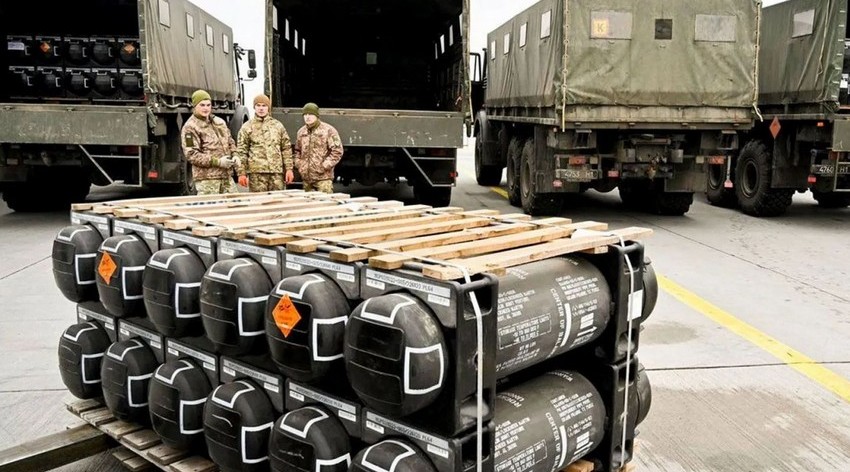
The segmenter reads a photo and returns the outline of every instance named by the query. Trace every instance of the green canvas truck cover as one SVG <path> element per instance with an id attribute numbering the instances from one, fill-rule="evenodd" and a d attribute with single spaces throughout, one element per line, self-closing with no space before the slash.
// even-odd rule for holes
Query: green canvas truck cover
<path id="1" fill-rule="evenodd" d="M 486 102 L 489 107 L 514 108 L 532 108 L 584 106 L 753 108 L 756 101 L 757 51 L 761 0 L 598 0 L 591 2 L 576 0 L 541 0 L 488 35 L 490 59 Z"/>
<path id="2" fill-rule="evenodd" d="M 207 90 L 215 100 L 235 100 L 235 63 L 232 50 L 233 33 L 231 28 L 187 0 L 172 0 L 167 2 L 156 0 L 139 0 L 139 7 L 144 18 L 145 27 L 141 33 L 142 41 L 146 48 L 142 52 L 147 61 L 146 74 L 146 87 L 150 92 L 173 97 L 189 97 L 197 89 Z M 189 47 L 185 47 L 187 35 Z"/>
<path id="3" fill-rule="evenodd" d="M 791 0 L 786 2 L 767 7 L 763 11 L 761 47 L 760 55 L 759 104 L 766 105 L 824 104 L 830 107 L 837 106 L 844 56 L 848 0 Z"/>

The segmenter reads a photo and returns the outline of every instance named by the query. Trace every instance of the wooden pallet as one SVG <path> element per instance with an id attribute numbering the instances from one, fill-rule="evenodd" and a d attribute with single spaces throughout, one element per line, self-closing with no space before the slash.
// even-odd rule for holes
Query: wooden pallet
<path id="1" fill-rule="evenodd" d="M 423 276 L 439 280 L 454 280 L 485 272 L 501 275 L 510 267 L 576 252 L 604 253 L 609 245 L 646 238 L 653 233 L 651 229 L 634 227 L 610 231 L 607 224 L 593 221 L 575 222 L 565 218 L 547 218 L 535 220 L 524 214 L 502 214 L 494 210 L 466 211 L 458 207 L 436 208 L 420 205 L 406 205 L 396 201 L 380 201 L 371 197 L 352 198 L 346 194 L 329 194 L 290 190 L 278 192 L 250 193 L 143 199 L 75 205 L 74 209 L 161 225 L 171 230 L 190 230 L 196 236 L 219 236 L 269 246 L 285 245 L 290 253 L 328 252 L 331 260 L 342 262 L 367 261 L 371 267 L 387 270 L 398 269 L 410 262 L 420 262 Z"/>
<path id="2" fill-rule="evenodd" d="M 113 201 L 94 204 L 90 203 L 72 205 L 72 211 L 84 211 L 99 215 L 111 215 L 117 218 L 152 224 L 158 224 L 170 230 L 191 230 L 196 236 L 218 236 L 227 231 L 235 232 L 241 229 L 303 221 L 392 212 L 405 205 L 398 201 L 381 201 L 373 197 L 352 197 L 344 193 L 329 194 L 299 190 L 289 190 L 276 192 L 250 193 L 155 198 Z M 431 208 L 423 206 L 416 206 L 421 210 Z"/>
<path id="3" fill-rule="evenodd" d="M 81 400 L 66 404 L 68 410 L 120 443 L 124 447 L 113 453 L 114 457 L 128 469 L 133 472 L 151 469 L 155 467 L 168 472 L 214 472 L 219 470 L 218 466 L 209 459 L 172 448 L 162 443 L 154 431 L 141 425 L 118 420 L 98 400 Z M 591 461 L 578 460 L 560 472 L 594 472 L 595 466 Z M 634 472 L 636 466 L 632 463 L 628 463 L 616 472 Z M 633 454 L 637 454 L 639 443 L 636 442 L 633 448 Z"/>
<path id="4" fill-rule="evenodd" d="M 101 402 L 94 400 L 84 400 L 73 402 L 65 405 L 69 411 L 106 434 L 119 443 L 123 447 L 112 455 L 131 471 L 147 470 L 155 467 L 168 472 L 208 472 L 219 471 L 218 466 L 205 457 L 193 455 L 186 451 L 172 448 L 162 443 L 154 431 L 142 425 L 126 422 L 115 418 Z"/>
<path id="5" fill-rule="evenodd" d="M 335 225 L 331 228 L 267 235 L 254 234 L 256 243 L 270 245 L 285 244 L 289 253 L 310 253 L 320 250 L 328 252 L 330 259 L 341 262 L 367 261 L 370 267 L 387 270 L 398 269 L 411 262 L 425 264 L 421 269 L 423 276 L 439 280 L 454 280 L 485 272 L 501 275 L 510 267 L 576 252 L 604 253 L 609 245 L 646 238 L 653 233 L 650 229 L 633 227 L 610 231 L 607 224 L 593 221 L 575 222 L 565 218 L 549 218 L 531 221 L 527 215 L 504 215 L 488 210 L 468 212 L 457 212 L 428 216 L 418 215 L 388 223 L 345 225 Z M 297 239 L 307 235 L 310 239 Z"/>

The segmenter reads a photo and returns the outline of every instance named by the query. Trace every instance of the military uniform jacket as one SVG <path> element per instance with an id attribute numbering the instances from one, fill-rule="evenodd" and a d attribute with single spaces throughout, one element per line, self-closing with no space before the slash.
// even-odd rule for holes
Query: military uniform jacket
<path id="1" fill-rule="evenodd" d="M 323 122 L 319 122 L 318 126 L 311 130 L 305 125 L 298 130 L 295 146 L 295 164 L 304 182 L 316 182 L 324 180 L 332 180 L 334 176 L 333 169 L 341 159 L 344 151 L 338 132 L 334 127 Z"/>
<path id="2" fill-rule="evenodd" d="M 238 170 L 239 175 L 258 173 L 267 173 L 282 174 L 284 170 L 293 170 L 292 146 L 289 135 L 281 122 L 270 116 L 263 118 L 256 117 L 243 125 L 238 135 L 237 150 L 235 154 L 241 159 L 242 165 Z"/>
<path id="3" fill-rule="evenodd" d="M 226 122 L 222 119 L 211 115 L 209 121 L 194 115 L 187 120 L 182 129 L 182 146 L 184 154 L 192 166 L 193 180 L 231 179 L 231 170 L 218 167 L 218 159 L 225 156 L 232 156 L 236 150 L 236 146 Z"/>

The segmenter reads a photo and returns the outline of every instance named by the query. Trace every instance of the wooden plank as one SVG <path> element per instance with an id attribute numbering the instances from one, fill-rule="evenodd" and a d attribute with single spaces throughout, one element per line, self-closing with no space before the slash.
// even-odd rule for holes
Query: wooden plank
<path id="1" fill-rule="evenodd" d="M 49 470 L 66 465 L 107 450 L 114 446 L 114 442 L 105 434 L 89 424 L 82 424 L 75 427 L 2 450 L 0 450 L 0 472 L 24 472 Z"/>
<path id="2" fill-rule="evenodd" d="M 404 263 L 411 261 L 417 258 L 442 259 L 449 259 L 464 258 L 476 255 L 491 253 L 545 242 L 567 237 L 579 229 L 607 230 L 607 224 L 595 222 L 582 222 L 561 227 L 554 226 L 520 232 L 516 234 L 511 234 L 456 244 L 452 244 L 407 251 L 403 255 L 395 254 L 377 256 L 369 259 L 369 266 L 381 269 L 396 269 L 402 267 Z"/>
<path id="3" fill-rule="evenodd" d="M 90 211 L 93 213 L 100 215 L 107 214 L 111 214 L 116 208 L 116 207 L 100 204 L 102 205 L 95 205 Z"/>
<path id="4" fill-rule="evenodd" d="M 135 456 L 124 461 L 122 463 L 123 466 L 132 472 L 136 472 L 153 469 L 151 468 L 155 467 L 147 460 L 139 456 Z"/>
<path id="5" fill-rule="evenodd" d="M 323 218 L 365 213 L 373 213 L 381 210 L 366 210 L 358 212 L 346 207 L 342 205 L 331 206 L 312 209 L 297 210 L 287 213 L 285 217 L 280 215 L 275 219 L 260 221 L 253 221 L 238 223 L 220 223 L 220 226 L 210 226 L 215 230 L 204 230 L 201 226 L 192 228 L 193 234 L 200 236 L 218 236 L 225 231 L 246 228 L 253 228 L 262 225 L 266 225 L 271 222 L 278 223 L 286 223 Z"/>
<path id="6" fill-rule="evenodd" d="M 527 247 L 505 251 L 500 253 L 461 259 L 454 259 L 447 262 L 466 267 L 471 275 L 510 267 L 593 248 L 599 246 L 620 243 L 620 235 L 626 241 L 644 238 L 652 234 L 652 229 L 631 227 L 610 232 L 612 236 L 599 236 L 561 239 Z M 455 280 L 463 277 L 463 271 L 455 267 L 430 265 L 423 268 L 423 275 L 440 280 Z"/>
<path id="7" fill-rule="evenodd" d="M 113 211 L 113 215 L 117 217 L 124 218 L 135 218 L 139 215 L 148 211 L 144 209 L 134 208 L 118 208 Z"/>
<path id="8" fill-rule="evenodd" d="M 120 420 L 119 420 L 102 425 L 101 430 L 105 432 L 115 439 L 120 439 L 126 435 L 143 429 L 143 426 L 135 423 L 131 423 Z"/>
<path id="9" fill-rule="evenodd" d="M 79 212 L 80 211 L 85 211 L 89 210 L 93 207 L 93 203 L 76 203 L 71 205 L 71 211 Z"/>
<path id="10" fill-rule="evenodd" d="M 315 229 L 337 227 L 335 226 L 384 221 L 383 222 L 399 220 L 425 214 L 431 207 L 424 205 L 410 205 L 400 209 L 383 209 L 367 212 L 361 215 L 347 216 L 342 216 L 335 218 L 310 219 L 305 221 L 285 223 L 278 223 L 267 226 L 257 226 L 259 227 L 225 231 L 224 236 L 240 239 L 249 236 L 254 238 L 255 243 L 270 246 L 284 243 L 277 242 L 275 238 L 283 238 L 288 237 L 292 234 Z"/>
<path id="11" fill-rule="evenodd" d="M 80 416 L 81 413 L 89 411 L 102 406 L 101 402 L 92 398 L 87 400 L 82 400 L 76 401 L 66 404 L 66 408 L 71 412 L 78 416 Z"/>
<path id="12" fill-rule="evenodd" d="M 332 201 L 327 200 L 323 201 L 309 201 L 279 208 L 272 207 L 268 209 L 263 208 L 261 212 L 255 213 L 240 212 L 235 214 L 220 216 L 208 216 L 200 218 L 190 215 L 192 219 L 200 221 L 206 224 L 217 224 L 228 225 L 234 223 L 259 222 L 263 223 L 270 218 L 280 218 L 292 215 L 303 214 L 310 211 L 327 207 L 334 208 L 341 206 L 341 205 Z"/>
<path id="13" fill-rule="evenodd" d="M 208 459 L 198 456 L 193 456 L 174 463 L 169 466 L 169 470 L 173 472 L 212 472 L 218 470 L 218 466 Z"/>
<path id="14" fill-rule="evenodd" d="M 139 457 L 135 453 L 124 447 L 120 447 L 112 453 L 112 456 L 116 458 L 118 461 L 122 462 L 129 459 L 133 457 Z"/>
<path id="15" fill-rule="evenodd" d="M 377 222 L 364 223 L 353 225 L 341 225 L 337 224 L 330 228 L 324 228 L 301 231 L 296 235 L 303 238 L 314 236 L 328 237 L 344 235 L 372 230 L 382 229 L 386 230 L 387 226 L 386 220 Z M 408 218 L 393 221 L 393 226 L 412 225 L 414 224 L 419 225 L 462 219 L 463 215 L 456 213 L 447 213 L 436 215 L 426 215 L 418 214 Z"/>
<path id="16" fill-rule="evenodd" d="M 157 434 L 153 430 L 145 429 L 140 431 L 128 434 L 121 438 L 120 442 L 138 450 L 144 450 L 159 444 L 161 441 Z"/>
<path id="17" fill-rule="evenodd" d="M 151 459 L 158 464 L 163 465 L 168 465 L 186 457 L 190 454 L 187 450 L 173 448 L 165 444 L 160 444 L 145 451 L 147 457 Z"/>
<path id="18" fill-rule="evenodd" d="M 230 204 L 212 208 L 207 207 L 171 208 L 167 212 L 162 209 L 157 209 L 157 215 L 171 214 L 171 218 L 189 218 L 204 221 L 208 221 L 229 216 L 243 216 L 267 213 L 275 211 L 300 209 L 316 206 L 331 206 L 342 203 L 329 200 L 317 200 L 298 197 L 265 201 L 258 204 Z M 155 219 L 162 219 L 161 215 Z"/>
<path id="19" fill-rule="evenodd" d="M 569 465 L 563 472 L 593 472 L 595 467 L 593 463 L 589 461 L 583 460 L 579 460 L 574 463 Z"/>
<path id="20" fill-rule="evenodd" d="M 171 206 L 177 204 L 195 204 L 221 202 L 238 199 L 267 198 L 268 196 L 279 195 L 283 196 L 297 194 L 303 194 L 306 193 L 300 190 L 290 190 L 266 192 L 218 194 L 164 197 L 118 200 L 97 203 L 96 206 L 105 205 L 123 207 L 137 207 L 147 209 L 166 206 Z M 82 205 L 92 205 L 83 203 Z"/>
<path id="21" fill-rule="evenodd" d="M 202 223 L 195 220 L 179 218 L 166 221 L 162 223 L 165 228 L 175 230 L 184 230 L 189 229 L 202 224 Z"/>
<path id="22" fill-rule="evenodd" d="M 391 252 L 405 251 L 415 249 L 439 246 L 483 239 L 494 236 L 512 234 L 527 230 L 531 226 L 520 224 L 491 226 L 467 229 L 460 231 L 420 237 L 416 237 L 372 245 L 370 249 L 364 248 L 349 248 L 332 251 L 329 255 L 332 260 L 343 262 L 351 262 L 360 261 Z"/>
<path id="23" fill-rule="evenodd" d="M 453 220 L 426 225 L 420 225 L 350 234 L 332 238 L 331 243 L 340 242 L 346 242 L 362 244 L 368 244 L 382 242 L 395 239 L 401 239 L 416 236 L 423 236 L 431 234 L 455 231 L 467 228 L 480 227 L 491 224 L 490 220 L 483 218 L 466 218 L 459 220 Z M 314 252 L 319 246 L 326 243 L 318 240 L 303 240 L 287 243 L 287 250 L 298 253 Z"/>
<path id="24" fill-rule="evenodd" d="M 513 213 L 511 214 L 499 215 L 497 219 L 501 221 L 517 221 L 515 222 L 524 221 L 530 221 L 533 219 L 530 215 L 522 213 Z"/>
<path id="25" fill-rule="evenodd" d="M 84 420 L 95 426 L 99 426 L 108 422 L 114 421 L 115 419 L 114 415 L 105 407 L 99 408 L 82 413 L 80 417 Z"/>
<path id="26" fill-rule="evenodd" d="M 467 215 L 484 216 L 500 216 L 500 212 L 497 210 L 483 209 L 479 209 L 481 210 L 464 211 Z"/>
<path id="27" fill-rule="evenodd" d="M 435 213 L 454 212 L 461 212 L 465 211 L 465 209 L 461 207 L 438 207 L 440 208 L 436 208 L 432 211 Z"/>

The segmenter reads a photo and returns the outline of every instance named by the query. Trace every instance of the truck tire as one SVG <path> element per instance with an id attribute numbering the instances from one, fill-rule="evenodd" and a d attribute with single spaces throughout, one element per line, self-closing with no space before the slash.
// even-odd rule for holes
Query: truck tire
<path id="1" fill-rule="evenodd" d="M 87 175 L 80 171 L 64 170 L 65 179 L 60 172 L 43 173 L 31 181 L 11 186 L 3 191 L 3 199 L 11 210 L 18 212 L 33 212 L 67 210 L 72 203 L 79 203 L 84 201 L 90 190 L 91 183 Z"/>
<path id="2" fill-rule="evenodd" d="M 771 165 L 772 157 L 766 146 L 760 141 L 751 141 L 745 145 L 740 154 L 736 167 L 735 193 L 739 204 L 743 212 L 749 215 L 763 217 L 777 216 L 786 212 L 792 201 L 794 189 L 771 189 Z"/>
<path id="3" fill-rule="evenodd" d="M 436 208 L 449 206 L 451 202 L 452 187 L 432 187 L 425 184 L 414 185 L 414 197 L 417 203 L 431 206 Z"/>
<path id="4" fill-rule="evenodd" d="M 537 192 L 536 185 L 536 171 L 537 163 L 535 158 L 534 145 L 534 139 L 528 139 L 525 143 L 522 149 L 520 164 L 520 179 L 521 200 L 523 211 L 531 216 L 548 215 L 555 215 L 560 211 L 563 202 L 560 195 L 552 194 L 541 194 Z"/>
<path id="5" fill-rule="evenodd" d="M 626 208 L 630 210 L 641 211 L 645 210 L 649 206 L 651 194 L 648 181 L 638 180 L 629 180 L 625 181 L 621 181 L 618 186 L 621 200 Z"/>
<path id="6" fill-rule="evenodd" d="M 812 190 L 813 196 L 821 208 L 832 209 L 838 209 L 850 206 L 850 193 L 836 192 L 823 192 Z"/>
<path id="7" fill-rule="evenodd" d="M 693 202 L 694 193 L 690 192 L 666 192 L 656 189 L 650 199 L 652 213 L 668 216 L 681 216 L 688 212 Z"/>
<path id="8" fill-rule="evenodd" d="M 507 176 L 508 198 L 511 205 L 519 207 L 522 205 L 521 199 L 520 178 L 520 169 L 522 150 L 524 146 L 524 139 L 517 137 L 513 137 L 510 141 L 507 156 Z"/>
<path id="9" fill-rule="evenodd" d="M 726 189 L 724 185 L 727 179 L 726 168 L 720 165 L 708 165 L 706 198 L 710 204 L 724 208 L 731 208 L 735 207 L 737 203 L 734 188 Z"/>
<path id="10" fill-rule="evenodd" d="M 483 146 L 480 139 L 476 140 L 474 159 L 476 180 L 479 185 L 484 186 L 497 186 L 501 183 L 502 175 L 502 167 L 495 165 L 487 165 L 483 164 L 484 159 L 483 152 L 484 154 Z"/>

